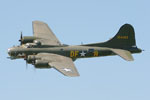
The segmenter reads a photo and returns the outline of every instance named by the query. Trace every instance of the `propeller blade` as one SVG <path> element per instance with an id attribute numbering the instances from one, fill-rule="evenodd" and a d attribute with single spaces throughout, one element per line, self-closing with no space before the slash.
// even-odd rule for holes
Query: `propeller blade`
<path id="1" fill-rule="evenodd" d="M 26 71 L 28 68 L 27 56 L 25 54 L 24 59 L 26 62 Z"/>
<path id="2" fill-rule="evenodd" d="M 20 41 L 19 39 L 20 45 L 24 44 L 22 43 L 23 37 L 22 32 L 21 30 Z"/>
<path id="3" fill-rule="evenodd" d="M 26 71 L 28 68 L 28 64 L 26 60 Z"/>
<path id="4" fill-rule="evenodd" d="M 34 72 L 36 72 L 36 69 L 34 65 L 33 70 L 34 68 Z"/>

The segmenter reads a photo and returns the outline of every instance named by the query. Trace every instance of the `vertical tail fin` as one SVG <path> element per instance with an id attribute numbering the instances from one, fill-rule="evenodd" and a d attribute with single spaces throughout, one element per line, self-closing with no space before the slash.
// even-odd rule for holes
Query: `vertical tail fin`
<path id="1" fill-rule="evenodd" d="M 121 27 L 116 35 L 111 39 L 107 41 L 102 43 L 88 44 L 88 46 L 98 46 L 103 47 L 118 48 L 126 48 L 134 46 L 136 46 L 135 35 L 134 28 L 129 24 L 125 24 L 122 26 Z"/>
<path id="2" fill-rule="evenodd" d="M 118 32 L 115 36 L 113 36 L 115 37 L 105 43 L 109 46 L 111 46 L 116 48 L 121 47 L 131 47 L 136 45 L 135 36 L 134 28 L 129 24 L 126 24 L 122 26 Z"/>

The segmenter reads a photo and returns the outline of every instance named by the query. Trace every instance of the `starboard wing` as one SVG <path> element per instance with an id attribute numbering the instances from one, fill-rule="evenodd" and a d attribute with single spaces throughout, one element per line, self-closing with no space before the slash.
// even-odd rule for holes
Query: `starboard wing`
<path id="1" fill-rule="evenodd" d="M 41 60 L 46 61 L 50 62 L 49 63 L 49 67 L 50 65 L 51 67 L 56 69 L 58 71 L 62 73 L 63 75 L 73 77 L 79 76 L 79 74 L 71 58 L 70 58 L 63 56 L 55 54 L 49 53 L 41 53 L 37 55 L 40 56 Z"/>

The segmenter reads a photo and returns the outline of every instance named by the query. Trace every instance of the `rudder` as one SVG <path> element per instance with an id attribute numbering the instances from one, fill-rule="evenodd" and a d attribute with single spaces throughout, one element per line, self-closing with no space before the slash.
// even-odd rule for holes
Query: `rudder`
<path id="1" fill-rule="evenodd" d="M 125 24 L 122 26 L 121 27 L 116 35 L 111 39 L 107 41 L 102 43 L 88 44 L 88 46 L 95 46 L 104 47 L 117 48 L 121 48 L 119 49 L 123 48 L 127 48 L 131 47 L 136 46 L 135 35 L 134 28 L 129 24 Z"/>
<path id="2" fill-rule="evenodd" d="M 135 36 L 134 28 L 129 24 L 125 24 L 119 29 L 118 33 L 114 36 L 115 37 L 110 40 L 106 42 L 107 45 L 112 46 L 116 48 L 121 47 L 131 47 L 136 45 Z"/>

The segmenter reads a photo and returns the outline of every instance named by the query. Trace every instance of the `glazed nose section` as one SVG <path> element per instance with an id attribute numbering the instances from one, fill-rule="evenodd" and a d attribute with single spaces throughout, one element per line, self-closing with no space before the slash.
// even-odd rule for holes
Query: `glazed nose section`
<path id="1" fill-rule="evenodd" d="M 13 48 L 9 48 L 8 51 L 8 53 L 11 57 L 11 49 Z"/>

